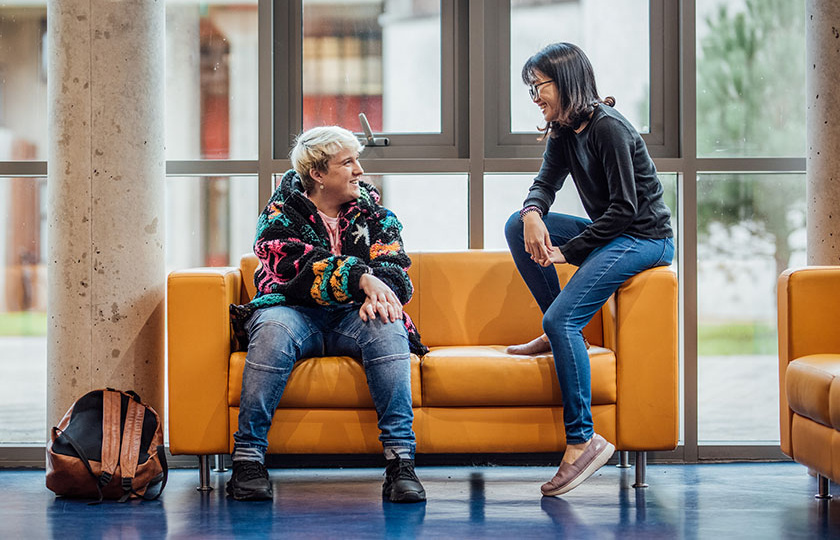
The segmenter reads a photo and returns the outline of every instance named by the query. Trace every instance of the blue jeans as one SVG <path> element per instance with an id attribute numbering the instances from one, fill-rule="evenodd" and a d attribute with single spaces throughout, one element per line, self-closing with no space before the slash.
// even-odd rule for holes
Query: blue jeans
<path id="1" fill-rule="evenodd" d="M 623 235 L 590 253 L 561 291 L 554 266 L 542 267 L 532 260 L 525 249 L 522 224 L 518 212 L 510 217 L 505 226 L 505 235 L 516 266 L 543 313 L 543 329 L 550 342 L 563 400 L 566 439 L 568 444 L 579 444 L 588 441 L 594 434 L 591 407 L 591 387 L 589 358 L 581 331 L 621 284 L 631 277 L 649 268 L 671 264 L 674 254 L 673 239 L 645 239 Z M 588 219 L 549 212 L 544 219 L 553 246 L 561 246 L 579 234 L 592 222 Z"/>
<path id="2" fill-rule="evenodd" d="M 415 436 L 412 430 L 413 417 L 410 374 L 410 357 L 407 332 L 402 321 L 384 322 L 378 317 L 365 323 L 359 316 L 359 305 L 334 308 L 314 308 L 298 306 L 276 306 L 257 310 L 246 324 L 250 339 L 244 370 L 237 431 L 234 435 L 234 460 L 249 459 L 263 462 L 268 445 L 267 436 L 274 413 L 295 363 L 301 359 L 328 355 L 349 356 L 361 360 L 377 414 L 380 437 L 387 457 L 399 456 L 413 458 L 415 447 Z"/>

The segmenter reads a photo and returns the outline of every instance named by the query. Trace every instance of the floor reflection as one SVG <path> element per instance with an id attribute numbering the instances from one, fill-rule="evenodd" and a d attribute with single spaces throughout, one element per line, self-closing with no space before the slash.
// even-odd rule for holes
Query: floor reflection
<path id="1" fill-rule="evenodd" d="M 538 487 L 555 472 L 549 467 L 421 467 L 417 470 L 427 492 L 428 502 L 419 504 L 396 504 L 381 500 L 382 471 L 378 469 L 271 469 L 275 500 L 260 502 L 237 502 L 226 497 L 223 486 L 231 472 L 212 474 L 213 492 L 196 492 L 197 470 L 172 469 L 167 487 L 159 501 L 104 502 L 98 505 L 56 497 L 44 487 L 44 471 L 0 471 L 0 538 L 276 538 L 522 538 L 545 537 L 592 538 L 725 538 L 734 535 L 760 538 L 827 537 L 840 534 L 840 499 L 815 501 L 816 482 L 801 466 L 791 463 L 752 463 L 748 464 L 655 465 L 648 466 L 648 488 L 632 488 L 636 471 L 608 466 L 563 497 L 541 497 Z"/>

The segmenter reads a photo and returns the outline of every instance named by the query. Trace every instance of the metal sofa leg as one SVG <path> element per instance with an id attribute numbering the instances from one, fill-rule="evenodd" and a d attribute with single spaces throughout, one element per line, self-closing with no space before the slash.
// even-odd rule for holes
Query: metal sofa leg
<path id="1" fill-rule="evenodd" d="M 208 455 L 198 455 L 199 465 L 199 476 L 200 484 L 197 488 L 198 491 L 205 492 L 213 491 L 213 487 L 210 484 L 210 463 Z"/>
<path id="2" fill-rule="evenodd" d="M 629 459 L 629 451 L 619 451 L 619 463 L 615 466 L 618 468 L 630 468 Z"/>
<path id="3" fill-rule="evenodd" d="M 648 484 L 645 482 L 646 472 L 646 461 L 647 453 L 644 451 L 637 451 L 635 461 L 636 470 L 635 471 L 635 482 L 632 487 L 635 488 L 647 488 Z"/>
<path id="4" fill-rule="evenodd" d="M 823 500 L 827 500 L 832 499 L 830 492 L 830 488 L 829 479 L 825 476 L 819 474 L 817 475 L 818 483 L 818 492 L 815 496 L 816 499 Z"/>
<path id="5" fill-rule="evenodd" d="M 227 472 L 228 470 L 225 464 L 224 458 L 224 454 L 217 454 L 214 456 L 215 460 L 215 464 L 212 472 Z"/>

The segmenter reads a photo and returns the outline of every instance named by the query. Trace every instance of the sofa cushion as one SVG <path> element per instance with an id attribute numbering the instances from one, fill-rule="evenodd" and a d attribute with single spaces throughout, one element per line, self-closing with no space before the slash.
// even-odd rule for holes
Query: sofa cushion
<path id="1" fill-rule="evenodd" d="M 361 363 L 349 357 L 304 358 L 295 365 L 279 404 L 278 408 L 374 408 Z M 228 405 L 235 407 L 239 406 L 246 353 L 240 352 L 231 354 L 228 393 Z M 420 360 L 412 353 L 411 365 L 412 404 L 415 408 L 420 406 L 421 393 L 420 386 Z"/>
<path id="2" fill-rule="evenodd" d="M 461 347 L 436 347 L 423 357 L 421 368 L 423 384 L 423 406 L 430 407 L 521 406 L 560 405 L 562 401 L 552 355 L 522 356 L 506 354 L 504 346 L 465 346 Z M 616 404 L 616 363 L 614 351 L 599 347 L 593 347 L 589 350 L 591 366 L 592 405 Z"/>
<path id="3" fill-rule="evenodd" d="M 542 332 L 542 313 L 517 270 L 510 254 L 506 251 L 469 250 L 465 252 L 432 252 L 410 253 L 413 263 L 409 271 L 415 290 L 412 300 L 405 306 L 405 310 L 414 320 L 425 344 L 430 347 L 449 346 L 479 346 L 522 343 L 529 341 Z M 584 329 L 584 334 L 592 345 L 609 346 L 604 340 L 602 310 L 599 310 Z M 561 285 L 566 283 L 575 269 L 570 265 L 555 265 Z"/>
<path id="4" fill-rule="evenodd" d="M 785 376 L 786 394 L 790 409 L 802 416 L 815 421 L 825 426 L 840 430 L 840 354 L 815 354 L 798 358 L 787 365 Z"/>

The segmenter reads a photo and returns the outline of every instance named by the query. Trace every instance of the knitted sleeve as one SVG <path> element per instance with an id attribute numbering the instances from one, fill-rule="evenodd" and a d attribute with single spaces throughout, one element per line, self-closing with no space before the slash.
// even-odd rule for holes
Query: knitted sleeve
<path id="1" fill-rule="evenodd" d="M 396 295 L 403 305 L 409 302 L 413 293 L 413 287 L 407 271 L 411 264 L 410 258 L 405 252 L 401 235 L 402 225 L 394 213 L 383 207 L 379 207 L 372 221 L 369 265 L 374 275 L 385 283 Z"/>

